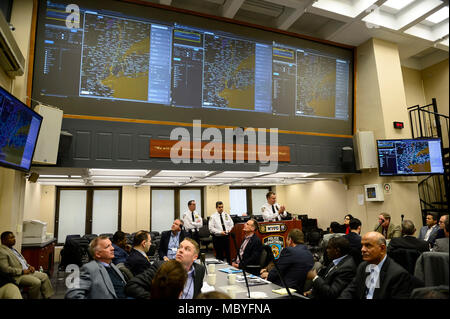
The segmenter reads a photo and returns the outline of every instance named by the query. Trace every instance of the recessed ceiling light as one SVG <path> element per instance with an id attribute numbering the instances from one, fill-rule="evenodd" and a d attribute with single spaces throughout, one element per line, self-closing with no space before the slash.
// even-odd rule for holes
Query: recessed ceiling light
<path id="1" fill-rule="evenodd" d="M 433 23 L 437 24 L 446 19 L 449 18 L 449 8 L 450 7 L 446 6 L 437 11 L 425 19 L 426 20 Z"/>
<path id="2" fill-rule="evenodd" d="M 67 178 L 70 176 L 66 175 L 39 175 L 39 178 Z"/>
<path id="3" fill-rule="evenodd" d="M 400 10 L 408 5 L 413 2 L 415 1 L 413 0 L 388 0 L 382 5 L 396 10 Z"/>

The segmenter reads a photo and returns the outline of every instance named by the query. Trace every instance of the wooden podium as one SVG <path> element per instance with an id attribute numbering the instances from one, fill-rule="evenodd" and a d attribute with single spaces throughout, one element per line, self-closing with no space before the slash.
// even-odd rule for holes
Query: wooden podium
<path id="1" fill-rule="evenodd" d="M 301 220 L 285 220 L 287 221 L 269 222 L 258 222 L 259 229 L 256 233 L 260 239 L 262 243 L 266 245 L 270 245 L 274 254 L 274 258 L 278 259 L 282 249 L 286 246 L 286 242 L 288 234 L 292 229 L 297 228 L 302 230 L 302 224 Z M 242 244 L 244 237 L 243 228 L 245 223 L 239 223 L 235 224 L 231 232 L 235 234 L 238 247 Z M 235 259 L 237 255 L 233 240 L 230 235 L 230 253 L 231 259 Z"/>

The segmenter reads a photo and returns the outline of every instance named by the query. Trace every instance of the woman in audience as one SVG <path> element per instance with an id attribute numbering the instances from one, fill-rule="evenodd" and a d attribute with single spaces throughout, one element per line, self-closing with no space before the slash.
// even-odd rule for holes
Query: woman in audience
<path id="1" fill-rule="evenodd" d="M 345 234 L 349 234 L 350 232 L 350 227 L 349 223 L 352 218 L 353 220 L 353 216 L 350 214 L 346 214 L 344 218 L 344 222 L 343 226 L 345 227 Z"/>
<path id="2" fill-rule="evenodd" d="M 175 260 L 170 260 L 166 262 L 159 268 L 152 281 L 151 292 L 151 299 L 177 299 L 181 296 L 185 284 L 187 279 L 187 271 L 179 261 Z"/>

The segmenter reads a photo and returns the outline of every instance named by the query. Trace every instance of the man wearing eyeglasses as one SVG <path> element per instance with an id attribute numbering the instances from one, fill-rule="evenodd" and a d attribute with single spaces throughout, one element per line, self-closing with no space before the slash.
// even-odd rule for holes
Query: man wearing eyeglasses
<path id="1" fill-rule="evenodd" d="M 382 212 L 378 217 L 378 224 L 374 227 L 374 231 L 381 233 L 385 238 L 387 240 L 389 240 L 396 237 L 401 237 L 401 230 L 400 226 L 396 225 L 391 222 L 391 216 L 387 213 Z"/>

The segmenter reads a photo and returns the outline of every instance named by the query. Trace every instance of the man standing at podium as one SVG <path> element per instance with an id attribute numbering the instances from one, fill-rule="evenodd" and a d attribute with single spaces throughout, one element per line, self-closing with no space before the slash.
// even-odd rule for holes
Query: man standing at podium
<path id="1" fill-rule="evenodd" d="M 276 195 L 274 192 L 270 191 L 266 194 L 267 203 L 264 204 L 261 208 L 263 218 L 265 222 L 276 221 L 280 221 L 282 216 L 285 217 L 287 216 L 287 211 L 286 211 L 284 206 L 276 203 Z"/>

